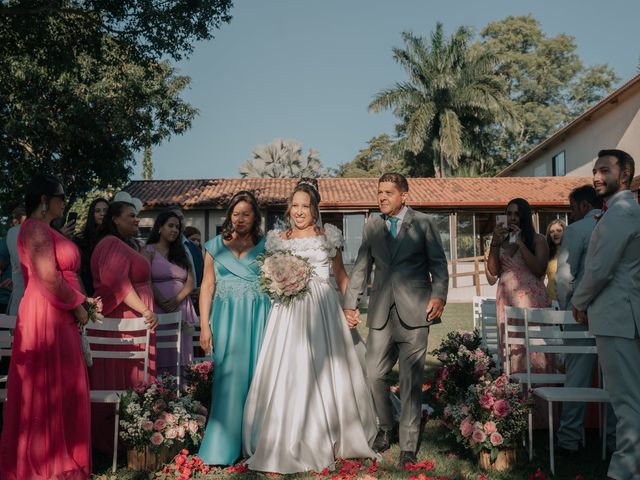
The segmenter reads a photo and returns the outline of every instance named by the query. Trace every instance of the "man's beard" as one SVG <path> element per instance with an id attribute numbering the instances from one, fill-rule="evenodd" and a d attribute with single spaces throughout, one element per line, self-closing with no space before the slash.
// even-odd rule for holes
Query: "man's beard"
<path id="1" fill-rule="evenodd" d="M 596 192 L 599 198 L 607 198 L 618 192 L 620 189 L 620 184 L 621 186 L 620 178 L 612 183 L 607 183 L 605 191 L 603 193 L 599 193 L 597 190 Z"/>

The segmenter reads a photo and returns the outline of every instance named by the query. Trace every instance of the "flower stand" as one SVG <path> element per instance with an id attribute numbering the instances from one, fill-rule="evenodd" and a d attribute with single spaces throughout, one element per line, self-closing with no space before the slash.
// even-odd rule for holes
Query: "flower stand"
<path id="1" fill-rule="evenodd" d="M 491 462 L 491 453 L 487 450 L 481 450 L 479 458 L 479 463 L 481 468 L 488 471 L 503 471 L 508 470 L 515 466 L 517 462 L 517 458 L 516 449 L 512 448 L 509 448 L 499 451 L 495 462 Z"/>
<path id="2" fill-rule="evenodd" d="M 168 463 L 177 455 L 180 450 L 180 446 L 175 445 L 170 447 L 163 447 L 158 453 L 152 452 L 147 446 L 144 450 L 131 449 L 127 450 L 127 459 L 128 469 L 138 471 L 152 471 L 154 472 L 160 469 L 164 464 Z"/>

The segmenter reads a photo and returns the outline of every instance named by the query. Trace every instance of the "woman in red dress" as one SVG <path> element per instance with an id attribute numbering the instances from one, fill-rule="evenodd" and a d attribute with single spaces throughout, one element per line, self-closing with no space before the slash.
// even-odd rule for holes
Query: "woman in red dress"
<path id="1" fill-rule="evenodd" d="M 63 216 L 65 201 L 64 188 L 55 177 L 39 175 L 27 186 L 26 207 L 29 217 L 22 225 L 18 239 L 18 247 L 26 288 L 18 313 L 7 387 L 8 396 L 4 412 L 4 425 L 0 442 L 0 478 L 5 480 L 86 479 L 91 475 L 90 407 L 88 378 L 77 324 L 85 324 L 89 318 L 83 304 L 86 298 L 81 292 L 76 273 L 80 266 L 80 254 L 74 243 L 48 226 L 50 222 Z"/>
<path id="2" fill-rule="evenodd" d="M 137 250 L 137 243 L 134 238 L 137 233 L 139 221 L 134 205 L 126 202 L 113 202 L 109 207 L 103 221 L 103 228 L 98 242 L 91 256 L 91 269 L 96 296 L 101 297 L 103 304 L 103 316 L 113 318 L 130 318 L 145 317 L 148 326 L 153 329 L 157 323 L 157 317 L 153 310 L 153 297 L 149 262 Z M 136 385 L 144 380 L 143 364 L 139 360 L 94 358 L 89 373 L 91 388 L 97 390 L 127 389 Z M 113 451 L 114 408 L 109 405 L 93 405 L 93 439 L 95 447 L 104 452 Z M 154 381 L 156 368 L 155 355 L 155 339 L 152 333 L 149 349 L 149 361 L 147 381 Z M 100 346 L 102 350 L 120 350 L 121 346 Z M 137 336 L 143 332 L 127 332 L 124 336 Z M 107 335 L 103 332 L 93 331 L 91 335 Z M 97 351 L 99 346 L 92 346 Z"/>

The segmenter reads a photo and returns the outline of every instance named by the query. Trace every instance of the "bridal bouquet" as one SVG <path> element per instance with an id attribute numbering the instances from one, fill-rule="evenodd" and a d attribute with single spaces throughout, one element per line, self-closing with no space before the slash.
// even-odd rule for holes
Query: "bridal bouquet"
<path id="1" fill-rule="evenodd" d="M 271 253 L 267 253 L 260 255 L 257 259 L 260 266 L 259 282 L 261 287 L 273 301 L 287 305 L 294 300 L 303 297 L 309 290 L 309 281 L 313 273 L 313 268 L 306 258 L 295 255 L 288 251 L 279 251 Z"/>

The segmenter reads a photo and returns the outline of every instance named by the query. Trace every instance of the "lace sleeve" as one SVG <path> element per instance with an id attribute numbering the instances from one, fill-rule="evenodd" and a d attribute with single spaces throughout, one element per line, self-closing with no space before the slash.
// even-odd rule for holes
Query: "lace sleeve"
<path id="1" fill-rule="evenodd" d="M 328 247 L 329 256 L 332 258 L 336 255 L 336 251 L 344 245 L 344 240 L 341 232 L 338 228 L 331 224 L 324 224 L 324 229 L 327 247 Z"/>
<path id="2" fill-rule="evenodd" d="M 282 250 L 281 230 L 277 229 L 273 229 L 268 232 L 266 236 L 265 247 L 266 252 L 272 252 Z"/>

